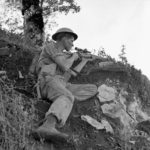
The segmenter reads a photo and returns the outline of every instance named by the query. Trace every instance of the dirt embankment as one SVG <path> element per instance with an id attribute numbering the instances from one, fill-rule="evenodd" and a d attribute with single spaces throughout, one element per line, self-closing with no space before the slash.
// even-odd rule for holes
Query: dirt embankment
<path id="1" fill-rule="evenodd" d="M 137 149 L 141 150 L 142 148 L 149 149 L 149 135 L 150 131 L 148 127 L 149 123 L 148 118 L 149 114 L 148 110 L 149 106 L 150 92 L 150 87 L 149 80 L 131 65 L 120 70 L 112 70 L 113 66 L 107 69 L 98 68 L 100 60 L 97 60 L 93 62 L 89 62 L 87 66 L 82 71 L 80 76 L 71 79 L 71 83 L 90 83 L 95 84 L 103 91 L 100 96 L 105 98 L 103 99 L 96 96 L 86 101 L 82 102 L 75 101 L 75 103 L 71 114 L 65 126 L 62 130 L 73 135 L 73 142 L 70 144 L 52 144 L 44 142 L 35 141 L 30 135 L 31 132 L 25 133 L 20 130 L 23 135 L 17 141 L 13 139 L 15 137 L 15 132 L 12 130 L 14 136 L 11 137 L 14 142 L 16 149 L 25 149 L 27 150 L 32 148 L 35 150 L 51 149 L 52 150 L 112 150 Z M 41 112 L 39 117 L 35 107 L 33 108 L 37 102 L 37 95 L 34 87 L 36 80 L 28 76 L 28 70 L 32 60 L 33 56 L 29 51 L 22 50 L 20 46 L 0 40 L 1 49 L 4 47 L 9 51 L 5 54 L 0 55 L 0 70 L 6 71 L 7 77 L 6 79 L 1 79 L 1 88 L 9 90 L 5 91 L 1 90 L 1 104 L 4 104 L 4 99 L 8 93 L 11 98 L 4 105 L 7 106 L 14 107 L 13 100 L 16 96 L 20 98 L 15 105 L 23 108 L 22 114 L 18 118 L 18 123 L 22 124 L 21 128 L 29 132 L 44 115 Z M 96 127 L 83 119 L 82 116 L 90 116 L 101 124 L 104 118 L 112 128 L 113 132 L 108 132 L 107 127 L 100 129 L 96 129 Z M 0 144 L 3 149 L 10 149 L 11 144 L 7 147 L 4 143 L 11 142 L 10 139 L 8 141 L 5 135 L 9 135 L 8 130 L 12 129 L 7 123 L 1 123 L 3 137 L 0 138 L 2 142 Z M 35 117 L 31 122 L 31 118 L 26 116 L 31 115 L 31 107 Z M 25 121 L 30 121 L 29 129 L 26 125 Z M 136 134 L 126 133 L 127 130 L 138 133 Z M 46 111 L 48 105 L 41 105 L 45 108 L 41 110 Z M 12 115 L 10 123 L 14 124 Z M 128 94 L 121 94 L 123 90 Z M 129 111 L 131 107 L 136 111 Z M 10 93 L 8 86 L 12 87 Z M 4 117 L 11 117 L 5 115 L 1 112 Z M 13 90 L 16 88 L 21 90 L 19 91 Z M 108 97 L 114 97 L 114 100 Z M 147 115 L 147 119 L 145 116 L 145 111 Z M 141 112 L 144 114 L 140 117 Z M 19 109 L 16 106 L 16 111 Z M 141 131 L 141 136 L 138 132 Z M 140 103 L 141 107 L 138 109 Z M 4 133 L 4 126 L 6 131 Z M 138 102 L 138 104 L 132 104 Z M 13 108 L 11 111 L 15 111 Z M 20 119 L 21 116 L 24 119 Z M 17 119 L 15 123 L 17 125 Z M 7 85 L 7 87 L 3 85 Z M 140 113 L 138 113 L 140 109 Z"/>

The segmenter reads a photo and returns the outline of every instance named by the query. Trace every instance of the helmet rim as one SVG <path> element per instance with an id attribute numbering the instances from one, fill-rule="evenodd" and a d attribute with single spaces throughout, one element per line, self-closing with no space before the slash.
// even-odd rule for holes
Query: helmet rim
<path id="1" fill-rule="evenodd" d="M 61 33 L 66 33 L 71 34 L 74 38 L 75 41 L 78 37 L 78 35 L 74 32 L 72 32 L 74 31 L 69 28 L 61 28 L 59 29 L 52 35 L 52 39 L 55 41 L 57 41 L 57 36 Z"/>

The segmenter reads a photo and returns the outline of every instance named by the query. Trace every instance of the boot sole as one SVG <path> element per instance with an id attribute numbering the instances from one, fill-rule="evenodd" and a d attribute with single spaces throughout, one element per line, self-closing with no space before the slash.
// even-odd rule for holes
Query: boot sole
<path id="1" fill-rule="evenodd" d="M 40 132 L 42 133 L 38 132 L 40 133 L 36 132 L 33 132 L 31 133 L 32 137 L 36 140 L 40 140 L 38 141 L 43 140 L 46 142 L 51 142 L 57 144 L 61 144 L 59 143 L 63 144 L 66 143 L 67 144 L 71 144 L 71 145 L 74 143 L 70 142 L 69 137 L 70 136 L 64 136 L 57 134 L 50 134 L 44 133 Z"/>

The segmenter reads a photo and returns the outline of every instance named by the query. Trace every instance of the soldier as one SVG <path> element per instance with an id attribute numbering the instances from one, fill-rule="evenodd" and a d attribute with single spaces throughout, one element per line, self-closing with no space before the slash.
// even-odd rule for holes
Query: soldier
<path id="1" fill-rule="evenodd" d="M 67 28 L 60 28 L 56 33 L 52 35 L 52 41 L 45 43 L 44 49 L 41 53 L 38 63 L 38 69 L 37 69 L 40 88 L 42 98 L 46 98 L 50 101 L 52 101 L 52 103 L 48 111 L 45 116 L 45 121 L 41 126 L 37 128 L 36 133 L 38 133 L 41 137 L 45 138 L 48 137 L 46 136 L 54 138 L 53 137 L 67 138 L 69 135 L 65 133 L 59 131 L 59 127 L 60 128 L 64 126 L 71 111 L 75 100 L 83 101 L 93 96 L 97 93 L 97 89 L 96 85 L 88 84 L 72 84 L 68 82 L 68 75 L 77 76 L 77 75 L 82 69 L 89 60 L 90 59 L 82 58 L 81 62 L 74 68 L 72 70 L 71 68 L 75 60 L 76 61 L 79 57 L 77 52 L 71 54 L 73 55 L 68 55 L 68 54 L 73 46 L 73 42 L 78 38 L 77 34 L 72 31 L 71 29 Z"/>

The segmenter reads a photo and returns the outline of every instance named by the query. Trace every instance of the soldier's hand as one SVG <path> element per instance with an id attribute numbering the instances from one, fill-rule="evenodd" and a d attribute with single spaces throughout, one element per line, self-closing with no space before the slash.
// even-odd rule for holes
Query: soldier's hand
<path id="1" fill-rule="evenodd" d="M 78 53 L 74 52 L 76 53 L 73 53 L 73 56 L 75 61 L 79 59 L 79 57 Z"/>

